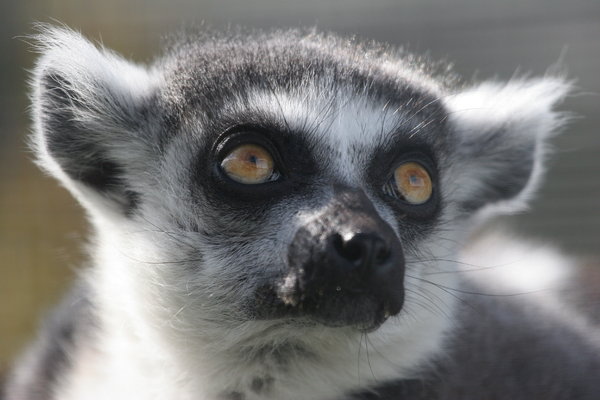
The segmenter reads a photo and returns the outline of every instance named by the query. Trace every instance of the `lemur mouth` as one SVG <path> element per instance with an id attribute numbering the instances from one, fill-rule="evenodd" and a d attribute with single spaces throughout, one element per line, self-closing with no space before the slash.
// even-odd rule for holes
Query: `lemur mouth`
<path id="1" fill-rule="evenodd" d="M 308 309 L 306 312 L 312 319 L 325 326 L 332 327 L 343 327 L 348 326 L 353 327 L 363 332 L 371 332 L 376 330 L 393 314 L 389 309 L 390 305 L 371 297 L 360 297 L 339 295 L 321 303 L 317 303 L 313 305 L 308 302 L 304 303 Z"/>
<path id="2" fill-rule="evenodd" d="M 379 328 L 388 318 L 399 313 L 402 307 L 404 298 L 403 290 L 401 285 L 391 300 L 383 292 L 375 293 L 366 289 L 361 291 L 340 285 L 315 287 L 305 287 L 301 276 L 291 273 L 273 285 L 265 285 L 256 291 L 253 307 L 253 316 L 258 319 L 296 319 L 309 320 L 328 327 L 352 327 L 364 332 L 370 332 Z"/>

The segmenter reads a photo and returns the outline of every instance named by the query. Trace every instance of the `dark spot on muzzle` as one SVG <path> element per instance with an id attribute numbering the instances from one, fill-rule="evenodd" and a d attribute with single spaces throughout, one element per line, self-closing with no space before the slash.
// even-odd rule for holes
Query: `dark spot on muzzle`
<path id="1" fill-rule="evenodd" d="M 288 270 L 273 289 L 280 311 L 284 310 L 283 315 L 307 315 L 320 323 L 330 326 L 355 326 L 365 330 L 375 329 L 389 317 L 400 312 L 404 299 L 404 258 L 400 242 L 392 228 L 379 215 L 364 191 L 345 188 L 336 188 L 334 197 L 318 216 L 299 229 L 288 249 Z"/>

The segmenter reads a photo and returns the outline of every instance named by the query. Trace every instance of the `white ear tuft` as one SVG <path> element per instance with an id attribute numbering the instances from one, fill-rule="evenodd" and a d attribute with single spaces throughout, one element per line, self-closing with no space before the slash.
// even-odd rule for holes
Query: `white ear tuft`
<path id="1" fill-rule="evenodd" d="M 453 188 L 453 196 L 465 211 L 476 211 L 486 206 L 493 205 L 493 211 L 505 213 L 519 211 L 525 207 L 528 199 L 538 186 L 545 152 L 545 140 L 563 126 L 567 119 L 565 114 L 553 109 L 571 90 L 572 84 L 562 78 L 548 77 L 529 80 L 518 80 L 503 84 L 486 82 L 448 97 L 445 102 L 449 114 L 448 121 L 456 138 L 456 155 L 448 179 Z"/>
<path id="2" fill-rule="evenodd" d="M 564 122 L 564 114 L 553 112 L 553 107 L 558 103 L 563 100 L 572 87 L 571 83 L 560 78 L 542 78 L 538 79 L 513 81 L 507 83 L 485 82 L 475 87 L 464 91 L 450 97 L 446 103 L 450 114 L 449 120 L 455 125 L 474 132 L 492 130 L 513 125 L 520 134 L 537 136 L 550 134 Z"/>

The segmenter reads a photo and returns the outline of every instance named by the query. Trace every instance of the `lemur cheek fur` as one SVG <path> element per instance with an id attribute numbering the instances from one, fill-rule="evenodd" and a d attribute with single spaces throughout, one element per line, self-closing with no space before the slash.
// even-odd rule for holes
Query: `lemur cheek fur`
<path id="1" fill-rule="evenodd" d="M 35 37 L 39 57 L 31 77 L 33 133 L 30 139 L 40 167 L 59 180 L 81 203 L 94 226 L 88 266 L 7 380 L 6 400 L 232 400 L 434 400 L 438 399 L 557 400 L 596 400 L 600 391 L 600 333 L 557 287 L 568 282 L 570 261 L 555 251 L 505 235 L 469 236 L 489 216 L 523 210 L 540 182 L 548 138 L 565 124 L 565 115 L 555 109 L 571 88 L 560 76 L 465 85 L 449 68 L 436 69 L 436 63 L 382 44 L 367 43 L 312 31 L 284 30 L 243 34 L 211 32 L 182 35 L 151 65 L 137 65 L 67 29 L 45 25 Z"/>

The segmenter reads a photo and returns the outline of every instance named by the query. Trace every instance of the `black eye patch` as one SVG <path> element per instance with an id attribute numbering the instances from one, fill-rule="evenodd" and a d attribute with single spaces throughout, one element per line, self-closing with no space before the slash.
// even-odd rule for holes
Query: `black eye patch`
<path id="1" fill-rule="evenodd" d="M 275 124 L 255 123 L 238 123 L 219 130 L 213 128 L 212 134 L 206 136 L 216 138 L 212 142 L 203 147 L 197 157 L 196 176 L 193 190 L 214 201 L 216 205 L 236 207 L 257 206 L 265 206 L 286 197 L 309 189 L 310 183 L 314 181 L 319 169 L 313 155 L 311 143 L 302 132 L 292 132 Z M 247 145 L 258 146 L 272 157 L 273 169 L 275 176 L 257 184 L 247 184 L 241 179 L 232 179 L 223 168 L 223 161 L 233 151 Z"/>

